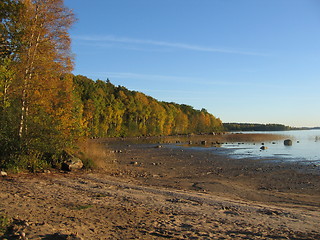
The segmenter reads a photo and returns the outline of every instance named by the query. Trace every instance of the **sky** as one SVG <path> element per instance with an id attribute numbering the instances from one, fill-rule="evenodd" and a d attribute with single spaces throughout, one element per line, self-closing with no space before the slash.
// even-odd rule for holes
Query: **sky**
<path id="1" fill-rule="evenodd" d="M 75 65 L 74 74 L 84 75 L 95 80 L 110 80 L 112 84 L 124 86 L 130 90 L 140 91 L 161 101 L 191 105 L 196 109 L 204 108 L 224 122 L 267 123 L 277 123 L 293 126 L 320 126 L 320 0 L 314 0 L 100 0 L 65 0 L 65 5 L 74 11 L 77 20 L 70 32 L 72 40 L 72 50 L 75 56 Z"/>

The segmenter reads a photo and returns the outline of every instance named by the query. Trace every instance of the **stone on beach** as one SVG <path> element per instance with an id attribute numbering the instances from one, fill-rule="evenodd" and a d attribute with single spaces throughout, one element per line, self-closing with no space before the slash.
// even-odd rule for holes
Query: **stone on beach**
<path id="1" fill-rule="evenodd" d="M 61 170 L 69 171 L 81 169 L 83 168 L 83 162 L 78 158 L 69 153 L 65 152 L 65 159 L 66 159 L 62 164 L 61 168 L 63 169 Z"/>
<path id="2" fill-rule="evenodd" d="M 70 171 L 80 169 L 82 169 L 83 165 L 83 162 L 78 158 L 75 157 L 66 161 L 62 164 L 62 170 Z"/>

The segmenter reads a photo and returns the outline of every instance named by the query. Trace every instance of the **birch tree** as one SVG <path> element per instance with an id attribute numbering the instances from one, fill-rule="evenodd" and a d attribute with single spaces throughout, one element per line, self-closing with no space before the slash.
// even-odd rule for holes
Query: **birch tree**
<path id="1" fill-rule="evenodd" d="M 60 144 L 59 148 L 63 148 L 64 140 L 68 139 L 71 135 L 73 121 L 72 110 L 73 107 L 72 102 L 72 77 L 68 75 L 72 69 L 72 55 L 70 49 L 70 39 L 68 31 L 74 21 L 74 16 L 72 12 L 64 6 L 63 0 L 4 0 L 1 6 L 8 9 L 0 12 L 7 12 L 14 11 L 14 14 L 8 15 L 2 14 L 1 29 L 6 30 L 6 35 L 2 34 L 1 41 L 1 56 L 6 56 L 6 49 L 13 49 L 10 53 L 10 69 L 15 73 L 13 77 L 3 63 L 0 69 L 4 69 L 3 74 L 0 76 L 2 85 L 1 89 L 3 93 L 2 98 L 6 99 L 4 95 L 10 93 L 11 100 L 15 102 L 15 110 L 16 114 L 13 121 L 16 125 L 16 135 L 24 149 L 36 148 L 41 152 L 50 151 L 54 151 L 56 144 Z M 12 77 L 11 81 L 6 80 L 3 75 Z M 3 84 L 10 82 L 10 84 Z"/>
<path id="2" fill-rule="evenodd" d="M 36 101 L 42 100 L 43 105 L 45 98 L 58 92 L 58 84 L 61 75 L 69 72 L 72 68 L 70 50 L 70 39 L 68 34 L 68 30 L 73 21 L 73 16 L 71 12 L 63 6 L 63 0 L 20 0 L 23 4 L 23 9 L 20 13 L 20 21 L 23 25 L 22 29 L 23 33 L 21 39 L 22 45 L 20 51 L 19 71 L 21 84 L 21 110 L 19 132 L 20 139 L 28 133 L 28 118 L 31 105 L 40 105 Z"/>

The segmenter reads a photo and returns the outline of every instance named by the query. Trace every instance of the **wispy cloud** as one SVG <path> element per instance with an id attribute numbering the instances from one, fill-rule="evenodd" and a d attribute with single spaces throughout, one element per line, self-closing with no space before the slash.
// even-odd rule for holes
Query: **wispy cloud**
<path id="1" fill-rule="evenodd" d="M 145 45 L 165 47 L 178 49 L 182 49 L 192 51 L 208 52 L 217 53 L 234 54 L 243 55 L 264 56 L 268 56 L 268 54 L 258 52 L 246 51 L 224 48 L 217 48 L 205 46 L 195 45 L 186 43 L 172 42 L 161 41 L 145 39 L 141 39 L 122 37 L 118 37 L 110 35 L 105 36 L 74 36 L 73 39 L 77 40 L 94 43 L 101 46 L 101 43 L 111 43 L 109 42 L 118 43 L 122 43 L 140 45 Z"/>
<path id="2" fill-rule="evenodd" d="M 126 72 L 109 72 L 107 73 L 103 73 L 111 77 L 112 78 L 129 79 L 151 80 L 161 80 L 166 81 L 164 80 L 172 81 L 170 80 L 179 81 L 186 81 L 191 80 L 191 78 L 178 76 L 161 75 L 149 74 L 136 73 Z"/>
<path id="3" fill-rule="evenodd" d="M 179 76 L 162 75 L 148 74 L 139 73 L 123 72 L 96 72 L 95 75 L 100 76 L 102 76 L 106 78 L 115 79 L 125 79 L 129 80 L 132 79 L 136 81 L 137 80 L 146 81 L 144 80 L 153 81 L 167 81 L 195 83 L 200 84 L 198 83 L 217 84 L 228 85 L 228 83 L 221 81 L 222 82 L 216 81 L 211 81 L 203 79 Z"/>
<path id="4" fill-rule="evenodd" d="M 281 84 L 280 80 L 278 84 L 271 84 L 267 82 L 255 81 L 253 79 L 246 81 L 238 81 L 237 79 L 231 80 L 224 80 L 214 79 L 199 77 L 192 77 L 180 76 L 168 75 L 146 74 L 142 73 L 122 72 L 96 72 L 94 73 L 86 73 L 85 75 L 93 78 L 104 79 L 108 78 L 112 81 L 113 80 L 141 82 L 163 82 L 187 84 L 192 84 L 196 86 L 202 85 L 210 87 L 211 86 L 242 87 L 248 87 L 248 89 L 254 88 L 257 89 L 274 89 L 284 90 L 282 89 L 290 90 L 288 89 L 295 90 L 303 88 L 310 88 L 310 86 L 291 85 L 289 86 L 286 84 Z"/>
<path id="5" fill-rule="evenodd" d="M 172 76 L 168 75 L 164 75 L 144 74 L 140 73 L 122 72 L 97 72 L 93 74 L 88 74 L 91 76 L 98 76 L 106 78 L 114 79 L 142 81 L 153 81 L 160 82 L 158 81 L 164 82 L 162 81 L 174 82 L 189 83 L 193 84 L 210 85 L 225 85 L 229 86 L 234 85 L 243 85 L 247 83 L 241 82 L 237 82 L 219 81 L 207 79 L 196 77 Z"/>

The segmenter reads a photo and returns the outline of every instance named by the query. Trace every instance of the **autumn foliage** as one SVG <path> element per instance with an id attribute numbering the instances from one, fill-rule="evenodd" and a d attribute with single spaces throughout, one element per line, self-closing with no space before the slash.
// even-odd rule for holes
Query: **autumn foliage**
<path id="1" fill-rule="evenodd" d="M 116 87 L 109 81 L 94 81 L 83 76 L 75 76 L 71 74 L 73 62 L 68 31 L 74 20 L 74 14 L 64 6 L 63 0 L 0 0 L 0 7 L 0 123 L 0 167 L 14 166 L 33 170 L 58 163 L 63 150 L 73 147 L 76 140 L 80 137 L 94 137 L 160 135 L 182 134 L 220 131 L 222 126 L 221 121 L 210 114 L 205 110 L 195 110 L 191 106 L 160 102 L 139 92 L 132 91 L 120 86 Z"/>
<path id="2" fill-rule="evenodd" d="M 129 136 L 154 136 L 178 134 L 203 133 L 210 133 L 222 130 L 222 124 L 220 120 L 209 113 L 204 109 L 200 110 L 196 110 L 192 107 L 184 104 L 180 105 L 175 103 L 160 102 L 155 99 L 140 92 L 130 91 L 124 87 L 120 86 L 115 86 L 108 80 L 105 82 L 100 80 L 94 81 L 84 76 L 74 76 L 75 97 L 77 98 L 77 112 L 82 134 L 91 137 L 106 137 Z"/>
<path id="3" fill-rule="evenodd" d="M 72 62 L 68 30 L 74 20 L 73 15 L 63 4 L 63 0 L 3 0 L 1 4 L 1 42 L 0 101 L 1 125 L 0 129 L 1 147 L 0 152 L 2 159 L 10 157 L 14 164 L 25 162 L 22 167 L 34 168 L 33 159 L 41 159 L 45 165 L 45 160 L 50 158 L 72 143 L 72 136 L 75 123 L 72 111 L 73 107 L 72 92 L 73 86 L 72 79 L 69 75 L 72 68 Z"/>

